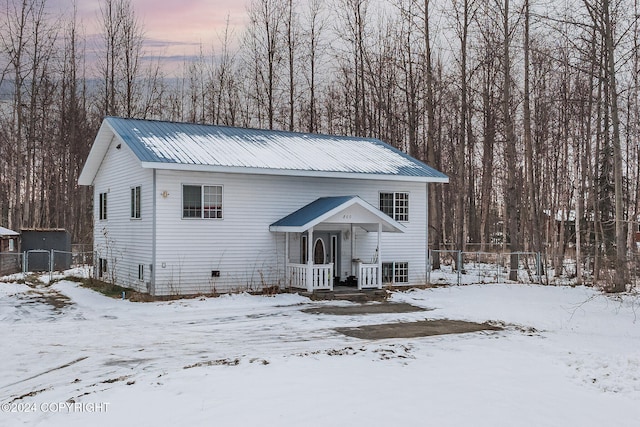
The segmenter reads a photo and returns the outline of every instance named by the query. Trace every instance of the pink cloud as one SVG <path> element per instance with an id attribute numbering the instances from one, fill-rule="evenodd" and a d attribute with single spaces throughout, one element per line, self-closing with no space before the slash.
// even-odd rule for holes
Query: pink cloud
<path id="1" fill-rule="evenodd" d="M 245 25 L 246 19 L 246 9 L 245 2 L 241 0 L 194 0 L 172 1 L 142 0 L 134 0 L 133 3 L 137 13 L 144 25 L 147 34 L 150 38 L 183 42 L 202 43 L 206 45 L 218 42 L 217 34 L 224 31 L 228 15 L 231 27 L 238 29 Z"/>
<path id="2" fill-rule="evenodd" d="M 224 31 L 228 16 L 232 28 L 239 34 L 247 21 L 246 10 L 247 0 L 132 0 L 132 4 L 138 18 L 143 25 L 147 37 L 154 40 L 173 41 L 179 44 L 197 44 L 201 43 L 206 46 L 218 43 L 218 35 Z M 97 32 L 101 0 L 77 0 L 78 18 L 82 20 L 89 33 Z M 49 0 L 48 4 L 51 10 L 61 12 L 68 16 L 71 11 L 73 0 Z"/>

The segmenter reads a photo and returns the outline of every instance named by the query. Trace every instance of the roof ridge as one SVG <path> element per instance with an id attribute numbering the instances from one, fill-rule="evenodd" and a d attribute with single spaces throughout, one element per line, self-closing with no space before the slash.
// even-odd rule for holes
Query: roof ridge
<path id="1" fill-rule="evenodd" d="M 367 137 L 348 135 L 321 133 L 294 131 L 279 129 L 270 129 L 251 127 L 226 125 L 206 123 L 186 122 L 182 122 L 169 120 L 155 119 L 145 119 L 128 117 L 110 116 L 105 116 L 105 120 L 114 120 L 131 121 L 183 126 L 196 126 L 206 128 L 219 128 L 237 130 L 243 130 L 253 132 L 257 132 L 281 134 L 285 134 L 299 136 L 299 135 L 327 138 L 335 138 L 370 141 L 375 141 L 393 148 L 398 149 L 378 138 L 372 137 Z"/>

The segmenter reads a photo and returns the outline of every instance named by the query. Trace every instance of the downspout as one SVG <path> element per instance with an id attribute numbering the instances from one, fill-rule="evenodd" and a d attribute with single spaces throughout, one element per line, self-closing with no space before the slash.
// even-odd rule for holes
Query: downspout
<path id="1" fill-rule="evenodd" d="M 156 170 L 155 168 L 151 170 L 153 175 L 152 182 L 153 199 L 152 206 L 152 245 L 151 276 L 151 283 L 149 291 L 151 295 L 155 296 L 156 272 L 156 238 L 157 216 L 157 199 Z"/>

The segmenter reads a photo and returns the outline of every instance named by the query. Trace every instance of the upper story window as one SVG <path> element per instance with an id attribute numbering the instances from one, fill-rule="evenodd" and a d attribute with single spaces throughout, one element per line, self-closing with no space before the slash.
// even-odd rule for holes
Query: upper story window
<path id="1" fill-rule="evenodd" d="M 107 218 L 107 194 L 106 192 L 104 193 L 100 193 L 99 196 L 99 219 L 102 220 L 106 220 Z"/>
<path id="2" fill-rule="evenodd" d="M 409 193 L 405 192 L 392 192 L 386 193 L 380 192 L 380 210 L 397 221 L 406 222 L 409 220 Z"/>
<path id="3" fill-rule="evenodd" d="M 130 208 L 131 215 L 130 215 L 132 219 L 141 219 L 141 189 L 140 185 L 135 187 L 131 188 L 131 210 Z"/>
<path id="4" fill-rule="evenodd" d="M 223 219 L 222 194 L 222 186 L 205 186 L 183 185 L 183 218 L 210 218 Z"/>

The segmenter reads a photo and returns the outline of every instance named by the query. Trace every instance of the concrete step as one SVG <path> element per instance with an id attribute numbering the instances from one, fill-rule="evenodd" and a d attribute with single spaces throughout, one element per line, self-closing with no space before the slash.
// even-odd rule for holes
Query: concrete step
<path id="1" fill-rule="evenodd" d="M 359 291 L 355 290 L 354 291 L 342 291 L 317 291 L 312 293 L 306 292 L 299 292 L 300 295 L 308 297 L 313 300 L 344 300 L 354 302 L 363 303 L 375 301 L 381 302 L 387 300 L 388 294 L 386 290 L 363 290 Z"/>

